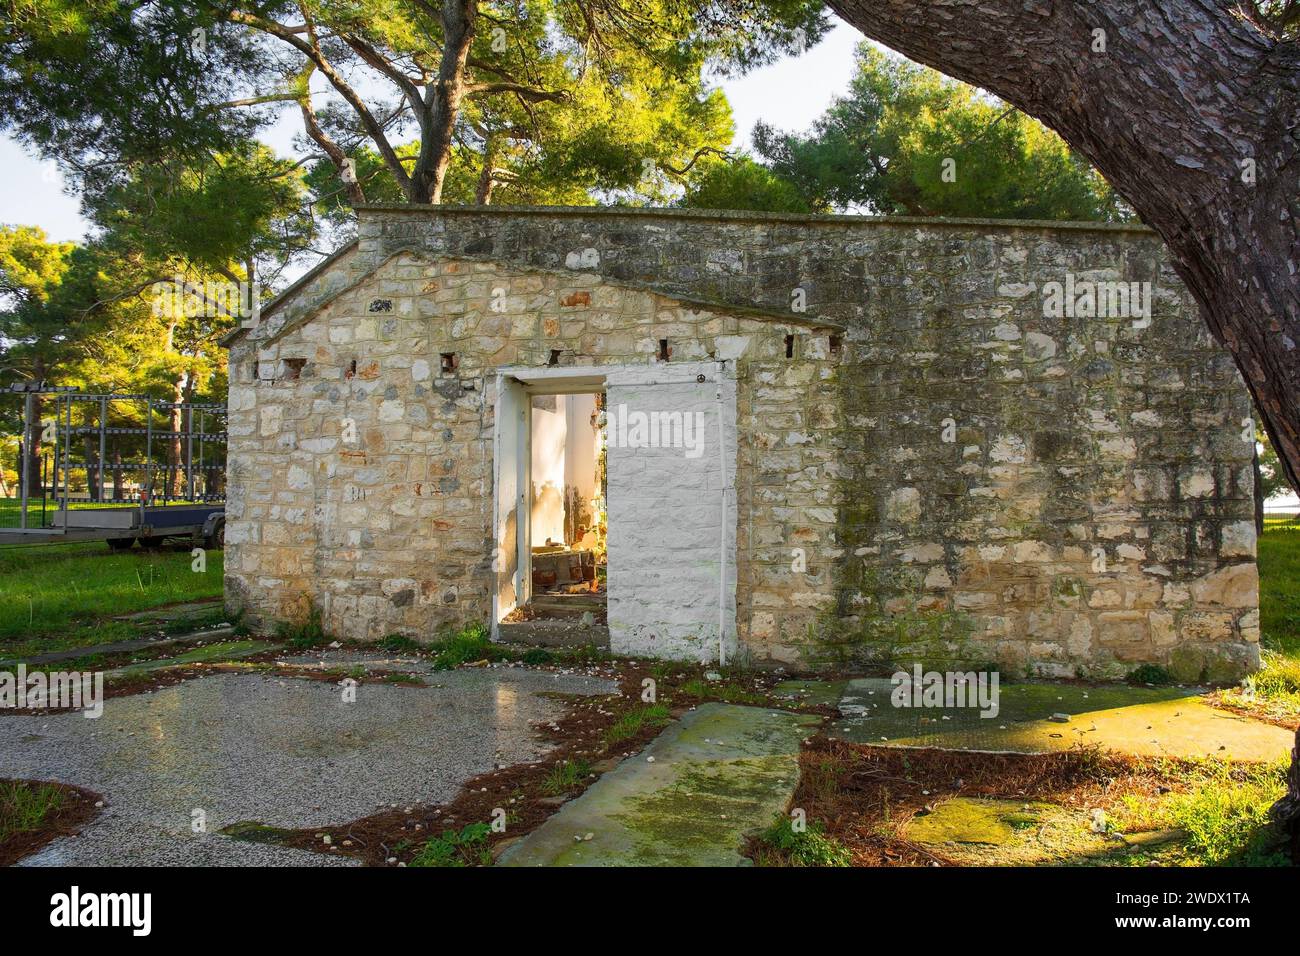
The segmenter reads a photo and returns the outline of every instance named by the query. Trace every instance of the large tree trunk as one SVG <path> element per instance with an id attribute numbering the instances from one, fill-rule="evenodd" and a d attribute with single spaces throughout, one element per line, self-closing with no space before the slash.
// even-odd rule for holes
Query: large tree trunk
<path id="1" fill-rule="evenodd" d="M 426 87 L 420 112 L 421 142 L 416 165 L 411 177 L 411 203 L 440 203 L 445 176 L 450 163 L 455 124 L 465 89 L 465 65 L 474 35 L 477 15 L 477 0 L 443 0 L 441 16 L 443 28 L 443 47 L 437 79 Z"/>
<path id="2" fill-rule="evenodd" d="M 1090 160 L 1145 221 L 1164 237 L 1178 272 L 1198 302 L 1212 334 L 1231 352 L 1252 394 L 1291 484 L 1300 489 L 1300 148 L 1300 43 L 1278 38 L 1246 17 L 1233 0 L 962 0 L 828 0 L 832 8 L 860 31 L 913 59 L 992 92 L 1047 124 Z"/>
<path id="3" fill-rule="evenodd" d="M 184 400 L 185 375 L 181 374 L 174 382 L 171 408 L 169 412 L 169 429 L 171 433 L 168 449 L 167 497 L 174 499 L 181 497 L 182 464 L 182 440 L 181 435 L 183 424 L 181 404 Z"/>
<path id="4" fill-rule="evenodd" d="M 494 174 L 494 168 L 496 161 L 496 147 L 493 137 L 487 136 L 484 143 L 483 156 L 479 179 L 477 184 L 475 200 L 478 205 L 486 205 L 490 204 L 496 181 Z"/>
<path id="5" fill-rule="evenodd" d="M 120 448 L 119 444 L 115 441 L 113 451 L 113 500 L 117 502 L 124 500 L 123 474 Z"/>
<path id="6" fill-rule="evenodd" d="M 29 396 L 31 404 L 31 427 L 24 437 L 25 460 L 22 480 L 26 485 L 29 498 L 40 498 L 42 489 L 41 462 L 42 453 L 41 436 L 44 429 L 41 420 L 44 408 L 43 396 L 39 394 Z M 43 356 L 37 355 L 33 357 L 32 381 L 42 388 L 46 373 L 46 366 Z"/>
<path id="7" fill-rule="evenodd" d="M 1295 747 L 1292 752 L 1292 760 L 1287 779 L 1288 791 L 1271 809 L 1270 814 L 1275 823 L 1279 825 L 1288 838 L 1289 849 L 1293 863 L 1300 864 L 1300 730 L 1297 730 Z"/>

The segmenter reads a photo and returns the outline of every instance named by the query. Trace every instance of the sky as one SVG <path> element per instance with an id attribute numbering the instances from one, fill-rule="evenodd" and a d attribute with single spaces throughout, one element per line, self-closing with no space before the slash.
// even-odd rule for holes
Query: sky
<path id="1" fill-rule="evenodd" d="M 853 50 L 862 35 L 839 21 L 824 40 L 800 57 L 786 59 L 739 78 L 725 79 L 720 82 L 731 104 L 736 128 L 734 148 L 747 148 L 752 127 L 759 118 L 782 130 L 803 130 L 836 96 L 846 91 L 853 67 Z M 40 226 L 53 241 L 75 241 L 84 237 L 89 226 L 80 215 L 78 199 L 65 191 L 63 179 L 52 162 L 45 161 L 11 138 L 0 136 L 0 170 L 4 171 L 5 190 L 0 193 L 0 224 Z M 279 121 L 261 137 L 280 153 L 290 154 L 293 137 L 301 130 L 301 118 L 295 109 L 283 111 Z"/>

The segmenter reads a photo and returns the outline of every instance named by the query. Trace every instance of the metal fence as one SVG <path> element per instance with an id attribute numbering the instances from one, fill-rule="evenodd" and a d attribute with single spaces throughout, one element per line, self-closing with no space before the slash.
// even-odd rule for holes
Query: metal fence
<path id="1" fill-rule="evenodd" d="M 56 513 L 72 509 L 224 502 L 227 413 L 222 404 L 159 401 L 143 395 L 81 392 L 70 388 L 19 384 L 0 394 L 0 435 L 0 527 L 10 532 L 53 528 Z"/>
<path id="2" fill-rule="evenodd" d="M 1293 502 L 1287 502 L 1273 503 L 1265 502 L 1264 509 L 1264 515 L 1266 519 L 1296 521 L 1300 520 L 1300 504 Z"/>

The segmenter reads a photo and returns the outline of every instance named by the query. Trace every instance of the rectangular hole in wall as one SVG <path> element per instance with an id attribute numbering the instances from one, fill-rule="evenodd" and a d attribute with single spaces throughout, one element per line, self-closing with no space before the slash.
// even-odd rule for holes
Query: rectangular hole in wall
<path id="1" fill-rule="evenodd" d="M 829 351 L 832 356 L 839 356 L 842 352 L 843 345 L 841 336 L 837 335 L 829 335 Z"/>
<path id="2" fill-rule="evenodd" d="M 606 460 L 600 424 L 605 402 L 602 393 L 530 394 L 529 437 L 525 445 L 530 456 L 528 474 L 531 487 L 525 510 L 530 548 L 524 559 L 534 601 L 531 615 L 540 620 L 587 613 L 602 621 L 606 612 L 604 562 L 606 550 L 605 531 Z"/>
<path id="3" fill-rule="evenodd" d="M 302 371 L 307 362 L 307 358 L 287 358 L 283 360 L 283 379 L 290 381 L 299 379 Z"/>
<path id="4" fill-rule="evenodd" d="M 454 373 L 458 367 L 458 359 L 456 353 L 451 352 L 440 353 L 441 363 L 441 371 L 444 373 Z"/>
<path id="5" fill-rule="evenodd" d="M 558 349 L 551 349 L 548 360 L 547 365 L 551 367 L 559 366 L 562 350 Z"/>
<path id="6" fill-rule="evenodd" d="M 795 338 L 793 334 L 787 334 L 784 339 L 785 349 L 785 356 L 788 360 L 794 357 L 794 348 Z"/>
<path id="7" fill-rule="evenodd" d="M 664 362 L 669 361 L 671 354 L 671 348 L 668 339 L 659 339 L 657 357 L 659 361 Z"/>

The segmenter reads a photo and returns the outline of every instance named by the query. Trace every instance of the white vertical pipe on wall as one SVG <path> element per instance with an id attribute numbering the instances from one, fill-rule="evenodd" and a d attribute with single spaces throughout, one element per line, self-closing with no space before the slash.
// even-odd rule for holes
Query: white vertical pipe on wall
<path id="1" fill-rule="evenodd" d="M 727 563 L 726 559 L 727 529 L 727 475 L 725 441 L 725 427 L 723 393 L 723 375 L 725 366 L 725 362 L 717 362 L 715 375 L 719 436 L 718 434 L 721 487 L 721 518 L 720 523 L 718 613 L 719 632 L 718 645 L 720 667 L 725 667 L 725 628 L 726 612 L 725 603 Z"/>

